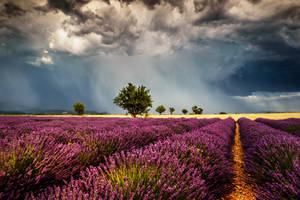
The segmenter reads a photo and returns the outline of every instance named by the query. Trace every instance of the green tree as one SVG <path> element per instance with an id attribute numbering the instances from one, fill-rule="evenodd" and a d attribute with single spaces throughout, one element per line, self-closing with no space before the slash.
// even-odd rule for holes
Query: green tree
<path id="1" fill-rule="evenodd" d="M 173 107 L 169 107 L 169 111 L 171 115 L 172 115 L 175 110 L 175 108 Z"/>
<path id="2" fill-rule="evenodd" d="M 203 109 L 199 107 L 199 109 L 196 105 L 192 107 L 192 112 L 193 110 L 194 114 L 202 114 L 203 110 Z"/>
<path id="3" fill-rule="evenodd" d="M 150 95 L 149 94 L 150 90 L 147 90 L 145 86 L 141 85 L 142 86 L 137 87 L 131 83 L 128 83 L 128 85 L 120 90 L 118 96 L 113 99 L 114 104 L 124 109 L 125 110 L 134 117 L 135 117 L 139 114 L 141 115 L 148 112 L 152 106 L 152 102 L 153 102 Z"/>
<path id="4" fill-rule="evenodd" d="M 73 105 L 74 111 L 78 113 L 79 115 L 83 115 L 85 112 L 85 107 L 84 103 L 80 102 L 78 102 Z"/>
<path id="5" fill-rule="evenodd" d="M 160 114 L 161 114 L 166 111 L 166 108 L 162 105 L 161 105 L 157 107 L 155 111 L 159 113 Z"/>
<path id="6" fill-rule="evenodd" d="M 221 112 L 218 114 L 228 114 L 225 112 Z"/>
<path id="7" fill-rule="evenodd" d="M 182 112 L 184 115 L 188 113 L 188 110 L 186 109 L 182 109 Z"/>

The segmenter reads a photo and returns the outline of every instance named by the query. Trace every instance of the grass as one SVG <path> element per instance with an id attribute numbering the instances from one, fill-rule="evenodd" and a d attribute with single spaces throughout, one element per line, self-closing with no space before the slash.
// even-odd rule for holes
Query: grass
<path id="1" fill-rule="evenodd" d="M 134 164 L 134 163 L 128 166 L 124 165 L 123 165 L 116 169 L 114 169 L 110 172 L 103 175 L 110 181 L 113 186 L 117 186 L 121 188 L 123 188 L 125 193 L 129 192 L 125 190 L 131 190 L 135 191 L 138 186 L 141 185 L 150 188 L 154 189 L 156 185 L 160 178 L 161 174 L 161 173 L 158 168 L 154 167 L 148 167 L 150 166 L 144 167 L 142 165 Z M 149 178 L 152 177 L 152 180 Z"/>

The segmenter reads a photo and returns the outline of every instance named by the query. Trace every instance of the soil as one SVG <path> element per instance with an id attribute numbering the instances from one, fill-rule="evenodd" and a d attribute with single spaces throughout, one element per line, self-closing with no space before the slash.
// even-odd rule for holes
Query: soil
<path id="1" fill-rule="evenodd" d="M 234 165 L 233 167 L 236 174 L 235 178 L 234 179 L 234 188 L 233 192 L 224 197 L 223 200 L 254 200 L 255 198 L 253 191 L 253 187 L 245 182 L 245 178 L 248 174 L 245 174 L 243 169 L 245 165 L 244 160 L 243 162 L 244 157 L 244 153 L 242 148 L 242 144 L 240 138 L 239 129 L 239 125 L 240 124 L 236 123 L 236 129 L 234 141 L 234 145 L 232 149 L 232 152 L 234 161 Z"/>

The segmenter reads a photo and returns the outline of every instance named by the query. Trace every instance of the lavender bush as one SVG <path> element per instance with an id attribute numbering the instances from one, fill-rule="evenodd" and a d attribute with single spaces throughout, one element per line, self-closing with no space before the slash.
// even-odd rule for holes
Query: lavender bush
<path id="1" fill-rule="evenodd" d="M 232 164 L 233 157 L 231 152 L 235 130 L 235 121 L 230 118 L 226 119 L 182 135 L 174 135 L 171 139 L 179 140 L 196 149 L 197 152 L 202 155 L 202 157 L 206 159 L 202 165 L 194 161 L 193 160 L 195 167 L 200 167 L 200 168 L 205 166 L 205 170 L 202 171 L 202 177 L 206 182 L 207 186 L 209 187 L 210 191 L 215 197 L 220 198 L 232 190 L 233 173 Z"/>
<path id="2" fill-rule="evenodd" d="M 300 119 L 298 118 L 290 118 L 282 120 L 276 120 L 261 118 L 259 118 L 255 120 L 255 121 L 263 123 L 277 129 L 279 129 L 297 136 L 300 137 Z"/>
<path id="3" fill-rule="evenodd" d="M 220 197 L 231 190 L 231 185 L 234 174 L 233 175 L 232 165 L 225 156 L 223 150 L 231 151 L 228 140 L 232 140 L 234 133 L 235 122 L 231 119 L 226 119 L 215 123 L 210 126 L 212 130 L 218 130 L 217 127 L 222 127 L 223 133 L 213 131 L 201 132 L 201 128 L 183 134 L 179 136 L 175 135 L 163 141 L 161 140 L 154 144 L 138 149 L 134 149 L 130 152 L 123 152 L 112 155 L 105 162 L 97 167 L 91 167 L 81 172 L 79 179 L 74 179 L 62 186 L 49 187 L 43 192 L 39 194 L 28 193 L 26 199 L 215 199 Z M 215 149 L 220 146 L 221 150 Z"/>
<path id="4" fill-rule="evenodd" d="M 1 131 L 0 148 L 0 198 L 11 199 L 23 199 L 25 192 L 36 191 L 52 184 L 60 184 L 72 176 L 76 177 L 79 172 L 90 165 L 97 165 L 104 161 L 105 157 L 117 152 L 128 151 L 141 147 L 160 140 L 164 140 L 175 134 L 182 134 L 184 131 L 202 127 L 220 120 L 218 119 L 138 119 L 94 118 L 49 118 L 27 117 L 2 117 L 0 120 Z"/>
<path id="5" fill-rule="evenodd" d="M 26 197 L 29 199 L 182 199 L 185 197 L 194 197 L 212 199 L 204 182 L 201 178 L 201 172 L 188 166 L 181 166 L 182 160 L 177 159 L 176 154 L 164 150 L 166 147 L 173 148 L 180 148 L 189 150 L 189 148 L 166 141 L 151 145 L 145 149 L 134 150 L 132 153 L 126 153 L 117 154 L 109 158 L 105 165 L 101 165 L 98 167 L 91 167 L 81 173 L 81 178 L 77 180 L 71 180 L 71 182 L 62 187 L 48 188 L 46 192 L 40 194 L 35 197 L 32 195 Z"/>
<path id="6" fill-rule="evenodd" d="M 246 118 L 242 118 L 237 121 L 240 125 L 240 131 L 242 143 L 245 149 L 245 157 L 246 171 L 249 175 L 248 181 L 254 185 L 256 189 L 257 199 L 265 199 L 269 200 L 274 199 L 284 199 L 295 200 L 299 198 L 300 194 L 300 169 L 299 165 L 300 159 L 300 140 L 299 138 L 282 131 L 277 130 L 258 122 L 252 121 Z"/>

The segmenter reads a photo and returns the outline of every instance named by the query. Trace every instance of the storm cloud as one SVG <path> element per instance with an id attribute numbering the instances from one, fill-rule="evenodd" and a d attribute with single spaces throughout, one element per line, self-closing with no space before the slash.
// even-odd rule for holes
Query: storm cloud
<path id="1" fill-rule="evenodd" d="M 290 105 L 287 99 L 268 107 L 252 105 L 241 98 L 265 93 L 292 92 L 299 92 L 300 62 L 298 58 L 300 51 L 300 2 L 296 0 L 185 0 L 78 0 L 31 0 L 25 1 L 9 0 L 0 2 L 0 69 L 2 80 L 0 101 L 8 101 L 16 98 L 16 94 L 23 96 L 32 96 L 26 102 L 39 106 L 43 104 L 54 107 L 58 104 L 54 97 L 61 96 L 62 105 L 70 104 L 77 99 L 84 99 L 94 109 L 119 112 L 113 105 L 111 100 L 120 88 L 129 82 L 144 84 L 150 88 L 158 104 L 171 104 L 180 107 L 190 107 L 194 104 L 203 105 L 207 112 L 225 111 L 230 112 L 248 112 L 264 110 L 277 110 L 278 104 L 283 105 L 280 111 L 289 110 L 292 106 L 296 111 L 300 111 L 300 106 L 295 106 L 294 99 Z M 26 89 L 22 90 L 10 81 L 12 78 L 26 83 Z M 260 98 L 256 101 L 268 101 Z M 37 87 L 37 83 L 44 83 Z"/>
<path id="2" fill-rule="evenodd" d="M 236 43 L 258 49 L 255 50 L 277 51 L 282 48 L 273 48 L 282 45 L 287 52 L 289 47 L 294 48 L 299 46 L 300 4 L 297 0 L 278 1 L 268 0 L 261 1 L 213 0 L 189 0 L 185 1 L 175 0 L 133 1 L 135 0 L 121 1 L 114 0 L 108 1 L 76 0 L 58 0 L 38 1 L 32 0 L 27 2 L 11 1 L 2 4 L 3 15 L 1 17 L 1 21 L 4 25 L 16 27 L 25 34 L 32 32 L 42 35 L 46 41 L 45 48 L 68 52 L 74 54 L 83 54 L 88 55 L 92 53 L 105 54 L 118 54 L 130 55 L 151 54 L 150 49 L 162 49 L 158 52 L 151 52 L 155 55 L 170 54 L 177 50 L 195 45 L 200 46 L 210 39 Z M 27 23 L 21 26 L 19 22 L 27 20 Z M 49 28 L 44 27 L 45 23 Z M 27 26 L 33 29 L 28 30 Z"/>

